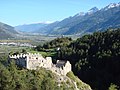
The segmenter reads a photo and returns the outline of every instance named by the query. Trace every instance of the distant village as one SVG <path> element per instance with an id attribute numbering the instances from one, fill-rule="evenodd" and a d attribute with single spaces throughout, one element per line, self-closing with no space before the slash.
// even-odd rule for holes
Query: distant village
<path id="1" fill-rule="evenodd" d="M 18 43 L 14 42 L 0 42 L 0 46 L 1 45 L 14 46 L 15 46 L 28 47 L 37 47 L 35 46 L 34 46 L 28 43 L 24 43 L 16 42 Z"/>

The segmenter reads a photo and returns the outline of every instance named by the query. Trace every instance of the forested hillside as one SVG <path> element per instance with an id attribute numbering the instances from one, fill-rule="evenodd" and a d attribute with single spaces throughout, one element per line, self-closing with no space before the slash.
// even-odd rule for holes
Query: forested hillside
<path id="1" fill-rule="evenodd" d="M 90 86 L 83 82 L 71 72 L 67 73 L 67 76 L 59 75 L 55 73 L 52 72 L 52 71 L 42 68 L 38 68 L 35 70 L 30 70 L 23 68 L 17 66 L 14 61 L 9 63 L 8 64 L 8 59 L 6 55 L 1 55 L 0 53 L 0 90 L 76 90 L 76 88 L 78 88 L 84 90 L 91 90 Z M 76 85 L 75 83 L 76 81 Z"/>
<path id="2" fill-rule="evenodd" d="M 55 48 L 69 45 L 71 43 L 72 39 L 67 37 L 63 38 L 58 38 L 51 41 L 47 43 L 46 43 L 42 46 L 44 49 Z M 39 48 L 39 47 L 40 46 L 36 47 Z"/>
<path id="3" fill-rule="evenodd" d="M 117 85 L 120 85 L 120 69 L 119 71 L 120 65 L 120 29 L 116 29 L 118 30 L 109 30 L 105 32 L 97 32 L 92 35 L 86 35 L 81 38 L 78 39 L 66 47 L 61 47 L 61 49 L 59 53 L 58 54 L 58 58 L 61 59 L 68 60 L 72 63 L 73 67 L 73 70 L 76 75 L 84 81 L 91 85 L 92 87 L 92 88 L 100 90 L 105 90 L 109 87 L 111 83 L 113 83 Z"/>
<path id="4" fill-rule="evenodd" d="M 116 85 L 120 87 L 120 49 L 120 29 L 110 29 L 104 32 L 96 32 L 91 35 L 86 35 L 74 41 L 71 41 L 71 43 L 68 42 L 69 44 L 64 46 L 64 44 L 62 43 L 68 43 L 66 42 L 68 41 L 62 42 L 58 42 L 56 45 L 55 43 L 54 46 L 59 44 L 58 43 L 62 44 L 59 51 L 57 53 L 57 59 L 61 59 L 68 60 L 70 61 L 73 67 L 72 67 L 74 74 L 75 74 L 81 79 L 85 82 L 89 84 L 93 89 L 98 90 L 107 90 L 110 86 L 111 85 Z M 52 41 L 49 43 L 49 47 L 52 47 L 50 43 L 52 42 Z M 64 41 L 65 39 L 66 38 L 62 38 L 63 40 Z M 57 38 L 56 41 L 58 40 Z"/>

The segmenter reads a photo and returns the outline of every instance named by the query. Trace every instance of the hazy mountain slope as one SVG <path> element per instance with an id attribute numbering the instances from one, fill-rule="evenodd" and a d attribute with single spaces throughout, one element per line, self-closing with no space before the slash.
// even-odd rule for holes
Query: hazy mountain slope
<path id="1" fill-rule="evenodd" d="M 34 31 L 34 32 L 42 34 L 49 34 L 50 31 L 54 29 L 53 28 L 60 22 L 57 21 L 55 22 L 50 24 L 44 27 L 37 29 L 39 30 Z"/>
<path id="2" fill-rule="evenodd" d="M 31 24 L 21 25 L 15 26 L 15 29 L 22 32 L 34 32 L 34 31 L 39 29 L 48 25 L 49 24 L 41 23 L 37 23 L 35 24 Z"/>
<path id="3" fill-rule="evenodd" d="M 18 32 L 14 30 L 14 27 L 8 25 L 0 22 L 0 39 L 6 39 L 15 37 L 15 34 L 18 34 Z"/>

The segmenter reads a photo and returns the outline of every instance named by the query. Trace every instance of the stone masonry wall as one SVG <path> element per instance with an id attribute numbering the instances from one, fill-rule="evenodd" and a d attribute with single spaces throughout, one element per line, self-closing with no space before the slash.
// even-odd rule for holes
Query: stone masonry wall
<path id="1" fill-rule="evenodd" d="M 31 70 L 35 70 L 40 67 L 42 67 L 50 70 L 55 73 L 62 75 L 66 75 L 70 70 L 71 72 L 71 65 L 69 61 L 66 62 L 65 65 L 61 66 L 62 67 L 57 67 L 58 62 L 57 64 L 53 64 L 52 62 L 52 58 L 50 57 L 43 58 L 41 54 L 38 54 L 34 53 L 36 54 L 29 53 L 28 54 L 24 54 L 16 55 L 9 56 L 10 61 L 12 59 L 14 59 L 16 63 L 18 66 L 22 66 L 23 67 Z"/>

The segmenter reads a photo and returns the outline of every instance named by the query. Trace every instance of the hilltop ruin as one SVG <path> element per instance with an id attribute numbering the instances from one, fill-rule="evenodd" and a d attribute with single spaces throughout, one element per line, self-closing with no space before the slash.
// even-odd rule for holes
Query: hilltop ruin
<path id="1" fill-rule="evenodd" d="M 44 58 L 41 54 L 37 53 L 36 55 L 36 53 L 32 54 L 34 53 L 22 54 L 23 53 L 16 55 L 9 55 L 9 62 L 12 60 L 14 60 L 16 64 L 17 65 L 24 68 L 32 70 L 36 70 L 36 69 L 41 67 L 44 68 L 45 68 L 52 71 L 53 72 L 60 75 L 66 75 L 70 70 L 71 72 L 71 65 L 69 61 L 67 61 L 57 60 L 57 63 L 55 64 L 52 63 L 52 59 L 53 58 L 49 57 Z"/>

